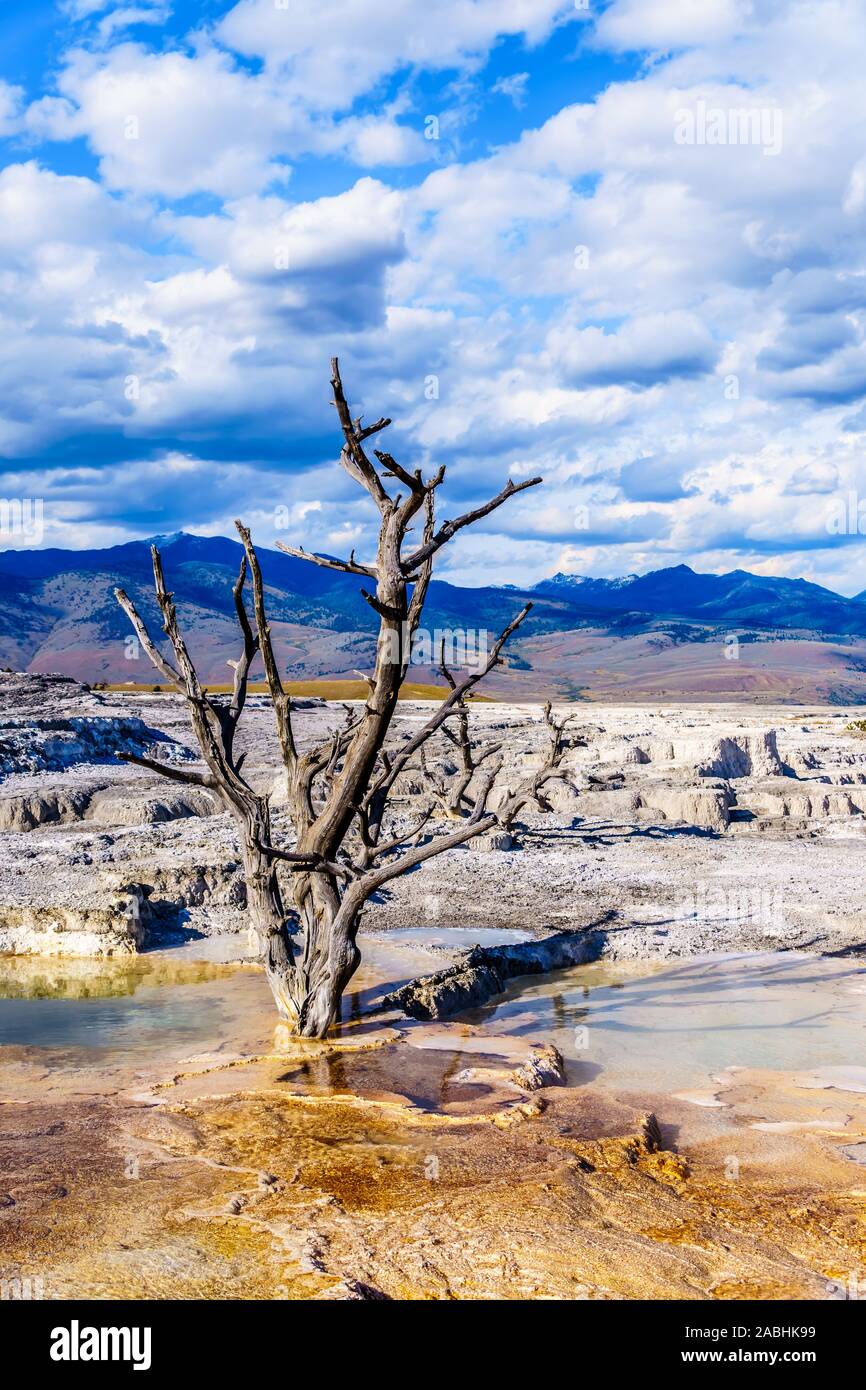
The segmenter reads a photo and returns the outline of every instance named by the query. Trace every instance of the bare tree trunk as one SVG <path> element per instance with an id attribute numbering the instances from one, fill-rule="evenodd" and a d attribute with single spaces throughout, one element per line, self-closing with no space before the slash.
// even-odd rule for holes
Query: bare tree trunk
<path id="1" fill-rule="evenodd" d="M 341 914 L 339 890 L 333 877 L 325 871 L 297 873 L 291 877 L 291 910 L 287 912 L 274 858 L 262 851 L 258 846 L 271 844 L 269 818 L 266 811 L 243 827 L 243 857 L 250 922 L 256 932 L 268 982 L 279 1013 L 301 1037 L 323 1037 L 339 1013 L 340 1000 L 361 959 L 355 943 L 359 914 Z"/>
<path id="2" fill-rule="evenodd" d="M 360 962 L 360 951 L 356 948 L 357 917 L 341 916 L 336 892 L 323 873 L 305 874 L 291 885 L 293 902 L 302 931 L 285 910 L 274 861 L 247 841 L 243 850 L 243 875 L 246 881 L 247 913 L 257 937 L 267 979 L 278 1012 L 301 1037 L 323 1037 L 339 1014 L 339 1002 Z"/>
<path id="3" fill-rule="evenodd" d="M 245 552 L 232 596 L 243 641 L 230 697 L 213 696 L 201 684 L 178 622 L 173 596 L 166 587 L 159 550 L 152 546 L 155 593 L 174 663 L 156 646 L 132 600 L 120 589 L 115 593 L 156 670 L 185 695 L 206 770 L 172 767 L 131 754 L 128 759 L 172 779 L 216 790 L 239 826 L 250 915 L 278 1012 L 303 1037 L 323 1037 L 339 1014 L 340 1000 L 361 959 L 355 940 L 364 903 L 382 884 L 510 817 L 555 774 L 563 751 L 563 729 L 546 710 L 553 743 L 548 762 L 493 815 L 485 806 L 500 765 L 478 769 L 500 749 L 497 743 L 475 753 L 470 742 L 465 697 L 501 660 L 502 647 L 531 611 L 528 603 L 496 639 L 485 665 L 457 682 L 440 662 L 451 690 L 420 730 L 394 751 L 385 746 L 430 581 L 434 555 L 460 530 L 484 518 L 541 478 L 511 481 L 490 501 L 436 528 L 435 497 L 445 478 L 444 465 L 425 482 L 420 469 L 409 471 L 387 453 L 375 449 L 376 467 L 363 445 L 391 423 L 384 417 L 367 426 L 351 416 L 336 359 L 332 360 L 331 385 L 343 438 L 340 465 L 368 493 L 379 514 L 379 536 L 375 563 L 313 555 L 277 542 L 279 548 L 296 557 L 375 583 L 375 593 L 359 590 L 380 619 L 375 664 L 364 705 L 325 743 L 300 754 L 295 741 L 290 697 L 282 683 L 266 613 L 264 580 L 248 528 L 236 523 Z M 272 844 L 268 796 L 259 793 L 243 773 L 245 754 L 235 752 L 235 733 L 245 705 L 252 662 L 262 658 L 288 781 L 289 807 L 297 847 L 291 850 Z M 461 752 L 462 770 L 453 789 L 433 778 L 436 796 L 458 828 L 419 844 L 430 808 L 410 831 L 382 838 L 388 796 L 416 753 L 425 771 L 423 746 L 441 729 Z M 420 545 L 406 555 L 403 548 L 417 515 L 424 517 Z M 245 607 L 244 588 L 248 572 L 252 580 L 255 630 Z M 289 903 L 285 902 L 277 867 L 282 863 L 292 875 Z M 392 496 L 384 481 L 393 479 L 405 490 Z M 459 722 L 456 736 L 444 726 L 454 716 Z"/>
<path id="4" fill-rule="evenodd" d="M 298 1012 L 293 943 L 277 872 L 277 864 L 259 847 L 270 843 L 269 815 L 266 808 L 244 820 L 242 827 L 242 850 L 247 896 L 247 910 L 250 923 L 256 934 L 268 981 L 279 1015 L 295 1026 Z"/>
<path id="5" fill-rule="evenodd" d="M 349 915 L 341 911 L 340 893 L 334 880 L 327 872 L 316 872 L 296 876 L 293 886 L 293 897 L 298 917 L 304 928 L 303 949 L 295 965 L 296 1029 L 301 1036 L 322 1038 L 338 1016 L 341 998 L 360 961 L 360 954 L 355 943 L 360 913 Z"/>
<path id="6" fill-rule="evenodd" d="M 268 981 L 278 1012 L 300 1036 L 323 1037 L 338 1015 L 341 998 L 361 959 L 355 943 L 359 916 L 341 915 L 338 889 L 327 873 L 319 872 L 293 876 L 291 892 L 294 911 L 287 914 L 275 862 L 257 846 L 271 843 L 267 814 L 244 829 L 243 857 L 249 920 L 256 934 Z"/>

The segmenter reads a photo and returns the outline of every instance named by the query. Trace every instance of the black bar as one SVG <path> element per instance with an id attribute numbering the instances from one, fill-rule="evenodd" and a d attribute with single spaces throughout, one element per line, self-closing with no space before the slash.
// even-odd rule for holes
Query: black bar
<path id="1" fill-rule="evenodd" d="M 481 1311 L 477 1302 L 413 1305 L 408 1318 L 402 1309 L 338 1308 L 318 1300 L 287 1307 L 281 1302 L 203 1301 L 8 1301 L 0 1302 L 0 1347 L 26 1352 L 26 1367 L 61 1382 L 71 1375 L 184 1373 L 230 1377 L 230 1363 L 246 1362 L 257 1381 L 272 1374 L 293 1378 L 300 1365 L 291 1347 L 313 1353 L 317 1328 L 325 1332 L 328 1361 L 341 1381 L 350 1373 L 333 1356 L 332 1334 L 339 1326 L 361 1341 L 354 1342 L 351 1360 L 366 1377 L 391 1376 L 403 1344 L 419 1366 L 427 1345 L 434 1375 L 441 1335 L 457 1333 L 462 1351 L 453 1348 L 463 1382 L 472 1376 L 476 1357 L 479 1375 L 489 1379 L 491 1368 L 516 1340 L 527 1349 L 534 1336 L 546 1338 L 535 1351 L 572 1367 L 573 1375 L 585 1379 L 592 1365 L 618 1374 L 633 1371 L 654 1377 L 676 1371 L 702 1377 L 708 1368 L 737 1373 L 741 1367 L 759 1367 L 770 1378 L 794 1369 L 816 1372 L 822 1377 L 858 1365 L 864 1329 L 862 1308 L 840 1288 L 839 1295 L 819 1302 L 609 1301 L 541 1302 L 515 1322 L 511 1303 L 498 1304 L 509 1319 L 492 1341 L 487 1323 L 489 1304 Z M 109 1359 L 88 1360 L 92 1348 Z M 115 1346 L 125 1360 L 111 1359 Z M 357 1299 L 357 1303 L 389 1301 Z"/>

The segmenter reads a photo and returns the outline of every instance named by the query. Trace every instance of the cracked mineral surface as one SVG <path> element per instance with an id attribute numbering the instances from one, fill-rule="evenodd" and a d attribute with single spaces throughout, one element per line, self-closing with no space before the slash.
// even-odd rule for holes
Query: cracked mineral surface
<path id="1" fill-rule="evenodd" d="M 278 1023 L 244 923 L 245 892 L 234 828 L 209 792 L 181 786 L 121 760 L 126 752 L 196 766 L 183 700 L 170 694 L 91 690 L 61 678 L 1 676 L 0 695 L 0 1279 L 42 1278 L 47 1296 L 326 1298 L 822 1298 L 866 1277 L 866 1106 L 863 882 L 866 850 L 866 742 L 851 725 L 864 711 L 820 708 L 572 705 L 588 747 L 570 753 L 562 776 L 502 839 L 455 849 L 389 886 L 366 909 L 360 939 L 363 961 L 332 1039 L 302 1044 Z M 466 966 L 467 954 L 564 933 L 578 933 L 581 963 L 546 976 L 502 978 L 503 992 L 440 1023 L 378 1006 L 412 979 Z M 504 739 L 506 784 L 541 762 L 546 734 L 538 706 L 473 704 L 479 737 Z M 288 833 L 270 707 L 252 695 L 243 732 L 252 781 L 272 791 L 276 829 Z M 297 711 L 302 742 L 316 740 L 345 717 L 342 708 L 307 700 Z M 411 772 L 398 785 L 398 826 L 415 822 L 425 787 Z M 426 705 L 404 703 L 394 723 L 397 739 L 425 718 Z M 454 751 L 442 740 L 430 757 L 446 771 Z"/>

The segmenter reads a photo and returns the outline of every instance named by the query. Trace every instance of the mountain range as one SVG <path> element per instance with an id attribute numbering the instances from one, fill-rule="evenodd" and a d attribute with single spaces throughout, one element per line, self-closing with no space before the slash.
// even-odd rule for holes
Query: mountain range
<path id="1" fill-rule="evenodd" d="M 866 593 L 850 600 L 809 581 L 759 576 L 740 570 L 721 575 L 703 574 L 681 565 L 616 580 L 557 574 L 531 587 L 499 586 L 464 587 L 433 579 L 425 609 L 426 629 L 498 632 L 527 599 L 534 610 L 509 648 L 508 669 L 496 672 L 491 688 L 519 699 L 550 694 L 575 697 L 670 698 L 704 695 L 859 703 L 866 698 Z M 160 630 L 152 589 L 150 541 L 135 541 L 108 548 L 87 550 L 35 549 L 0 552 L 0 664 L 39 672 L 60 671 L 88 681 L 150 683 L 155 676 L 131 641 L 129 625 L 112 594 L 117 585 L 129 591 L 155 633 Z M 372 664 L 377 618 L 361 595 L 359 579 L 268 549 L 259 550 L 276 647 L 283 670 L 289 678 L 348 677 Z M 159 539 L 166 573 L 203 680 L 224 682 L 238 643 L 230 596 L 243 550 L 234 539 L 177 534 Z M 430 678 L 430 662 L 411 674 L 419 680 Z"/>
<path id="2" fill-rule="evenodd" d="M 684 564 L 639 575 L 610 580 L 558 574 L 535 585 L 535 590 L 547 594 L 569 594 L 575 601 L 606 610 L 632 609 L 660 616 L 675 616 L 729 624 L 748 624 L 759 628 L 810 629 L 822 632 L 866 634 L 866 592 L 850 600 L 807 580 L 757 576 L 739 569 L 720 575 L 698 573 Z"/>

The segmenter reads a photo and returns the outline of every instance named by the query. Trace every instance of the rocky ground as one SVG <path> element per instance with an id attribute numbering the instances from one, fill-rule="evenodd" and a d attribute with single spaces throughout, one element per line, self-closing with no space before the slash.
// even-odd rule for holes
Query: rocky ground
<path id="1" fill-rule="evenodd" d="M 213 1048 L 183 1059 L 143 1052 L 81 1065 L 43 1050 L 3 1049 L 0 1060 L 0 1282 L 44 1298 L 465 1299 L 818 1299 L 862 1296 L 866 1266 L 866 1191 L 860 1154 L 866 1149 L 866 1074 L 862 1067 L 793 1075 L 733 1068 L 716 1076 L 706 1096 L 614 1094 L 608 1086 L 550 1084 L 556 1077 L 530 1075 L 532 1056 L 550 1051 L 515 1035 L 490 1036 L 481 1025 L 423 1025 L 416 1030 L 360 1017 L 328 1043 L 304 1043 L 275 1034 L 264 982 L 226 980 L 223 1000 L 243 998 L 228 1020 L 229 1042 L 219 1038 L 220 1010 L 214 1010 Z"/>
<path id="2" fill-rule="evenodd" d="M 747 1185 L 726 1179 L 721 1141 L 685 1154 L 647 1146 L 643 1116 L 630 1107 L 555 1091 L 547 1104 L 529 1102 L 505 1130 L 487 1116 L 431 1117 L 369 1102 L 320 1101 L 264 1092 L 201 1097 L 190 1086 L 167 1107 L 147 1110 L 122 1097 L 111 1103 L 80 1100 L 64 1108 L 60 1134 L 46 1139 L 59 1114 L 57 1106 L 4 1106 L 2 1148 L 16 1192 L 16 1208 L 4 1213 L 1 1265 L 10 1279 L 39 1278 L 48 1297 L 103 1298 L 407 1299 L 828 1298 L 862 1265 L 863 1202 L 841 1160 L 823 1160 L 822 1178 L 836 1181 L 837 1193 L 819 1190 L 815 1153 L 793 1189 L 779 1163 L 796 1152 L 789 1141 L 775 1144 L 774 1162 L 756 1159 Z"/>
<path id="3" fill-rule="evenodd" d="M 594 926 L 600 950 L 614 957 L 649 957 L 728 949 L 792 948 L 855 953 L 866 944 L 866 917 L 860 889 L 866 867 L 866 740 L 847 727 L 864 712 L 819 708 L 580 706 L 560 707 L 574 714 L 588 746 L 568 753 L 563 779 L 549 786 L 547 808 L 523 815 L 511 850 L 498 851 L 487 838 L 451 851 L 391 885 L 367 910 L 364 928 L 514 926 L 535 934 Z M 124 750 L 177 762 L 195 760 L 183 700 L 174 695 L 96 693 L 62 678 L 5 676 L 0 679 L 0 950 L 86 956 L 134 951 L 168 936 L 243 930 L 244 888 L 234 827 L 208 792 L 175 784 L 116 758 Z M 503 739 L 506 785 L 541 763 L 547 736 L 539 707 L 478 702 L 471 711 L 478 739 Z M 257 785 L 273 789 L 275 821 L 291 843 L 281 804 L 283 787 L 268 701 L 254 695 L 245 716 L 247 771 Z M 317 740 L 345 716 L 342 708 L 301 700 L 296 717 L 302 742 Z M 398 786 L 397 824 L 408 824 L 429 797 L 420 775 L 407 773 Z M 406 702 L 394 724 L 395 741 L 419 726 L 431 706 Z M 441 741 L 431 760 L 447 770 L 454 751 Z"/>
<path id="4" fill-rule="evenodd" d="M 0 1047 L 0 1278 L 9 1296 L 109 1298 L 837 1298 L 866 1286 L 866 1074 L 853 1055 L 850 1067 L 806 1065 L 801 1073 L 727 1066 L 696 1090 L 636 1089 L 629 1060 L 623 1084 L 572 1060 L 564 1086 L 548 1040 L 470 1014 L 450 1024 L 409 1022 L 399 1012 L 369 1013 L 370 988 L 439 968 L 436 949 L 407 947 L 402 929 L 419 927 L 467 945 L 475 929 L 517 927 L 535 937 L 586 927 L 593 952 L 619 962 L 722 951 L 800 950 L 851 957 L 845 1008 L 858 1017 L 866 929 L 861 888 L 866 867 L 866 741 L 847 727 L 862 710 L 573 705 L 587 747 L 572 751 L 545 807 L 523 817 L 508 851 L 488 840 L 447 853 L 391 887 L 365 914 L 366 956 L 337 1037 L 313 1044 L 286 1037 L 257 967 L 216 964 L 210 952 L 246 955 L 243 883 L 233 825 L 209 797 L 117 760 L 124 750 L 180 764 L 195 759 L 182 700 L 170 695 L 95 692 L 59 678 L 0 676 L 0 937 L 6 1002 L 153 999 L 167 989 L 173 999 L 141 1035 L 125 1015 L 111 1046 L 47 1046 L 38 1031 Z M 540 763 L 547 736 L 539 707 L 479 702 L 471 712 L 479 737 L 504 740 L 506 784 Z M 275 825 L 287 832 L 270 710 L 264 698 L 251 698 L 247 722 L 248 771 L 258 786 L 273 789 Z M 318 740 L 345 712 L 312 700 L 297 710 L 302 742 Z M 397 817 L 414 820 L 426 790 L 416 773 L 401 780 Z M 208 1023 L 205 1043 L 159 1033 L 185 1012 Z M 401 704 L 394 736 L 416 729 L 430 706 Z M 430 760 L 446 769 L 453 752 L 441 741 Z M 395 958 L 373 979 L 382 950 Z M 816 1009 L 807 979 L 804 1018 Z"/>

